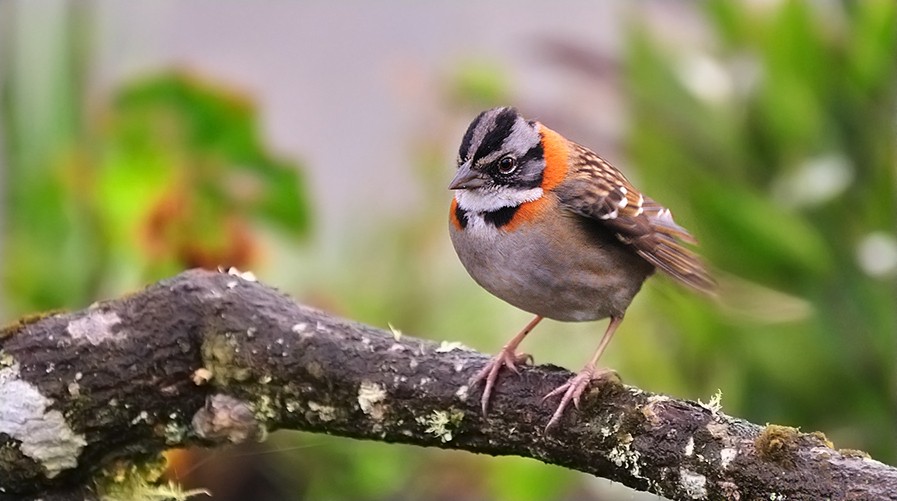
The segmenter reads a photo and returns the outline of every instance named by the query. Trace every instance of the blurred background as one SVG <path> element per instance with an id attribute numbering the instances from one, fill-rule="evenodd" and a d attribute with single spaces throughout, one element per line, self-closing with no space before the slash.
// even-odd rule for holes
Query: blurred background
<path id="1" fill-rule="evenodd" d="M 719 389 L 724 411 L 762 424 L 769 422 L 822 431 L 839 447 L 859 449 L 897 466 L 897 164 L 895 160 L 897 13 L 893 1 L 673 1 L 441 2 L 220 2 L 10 1 L 0 2 L 0 242 L 0 321 L 53 308 L 80 308 L 190 267 L 236 266 L 312 305 L 383 328 L 390 324 L 410 335 L 458 341 L 492 354 L 530 318 L 480 289 L 459 265 L 447 236 L 448 189 L 458 144 L 469 121 L 484 108 L 507 103 L 605 156 L 695 233 L 722 286 L 717 302 L 694 296 L 662 277 L 648 281 L 602 362 L 641 388 L 707 402 Z M 659 499 L 598 479 L 520 458 L 498 458 L 281 431 L 262 444 L 208 452 L 172 452 L 169 476 L 187 487 L 208 487 L 219 500 L 461 499 L 484 500 Z M 594 348 L 605 324 L 542 324 L 523 346 L 540 363 L 550 362 L 577 370 Z"/>

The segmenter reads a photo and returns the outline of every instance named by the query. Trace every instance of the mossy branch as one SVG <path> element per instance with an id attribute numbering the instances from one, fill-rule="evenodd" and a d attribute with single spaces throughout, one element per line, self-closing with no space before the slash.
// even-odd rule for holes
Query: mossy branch
<path id="1" fill-rule="evenodd" d="M 289 298 L 245 276 L 191 270 L 129 296 L 97 304 L 83 311 L 30 318 L 0 332 L 0 499 L 90 499 L 110 490 L 130 471 L 158 471 L 158 467 L 130 468 L 122 465 L 151 465 L 163 449 L 192 445 L 209 446 L 258 439 L 277 429 L 307 430 L 364 439 L 458 449 L 487 454 L 524 456 L 586 472 L 673 499 L 897 499 L 897 470 L 856 453 L 834 450 L 821 434 L 802 434 L 792 428 L 756 425 L 723 414 L 714 406 L 679 400 L 608 382 L 585 396 L 581 410 L 569 412 L 555 431 L 544 433 L 555 402 L 542 403 L 541 396 L 571 376 L 567 371 L 551 366 L 524 367 L 520 376 L 502 376 L 488 418 L 479 413 L 479 390 L 468 388 L 467 381 L 487 360 L 487 356 L 450 343 L 437 344 L 340 319 L 295 303 Z"/>

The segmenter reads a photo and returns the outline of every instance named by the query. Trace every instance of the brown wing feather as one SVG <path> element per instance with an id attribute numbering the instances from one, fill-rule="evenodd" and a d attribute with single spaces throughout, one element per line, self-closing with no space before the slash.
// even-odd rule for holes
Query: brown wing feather
<path id="1" fill-rule="evenodd" d="M 683 228 L 675 223 L 669 210 L 639 193 L 618 170 L 585 147 L 574 144 L 571 168 L 567 178 L 556 190 L 562 204 L 575 213 L 600 221 L 614 232 L 621 241 L 632 246 L 639 255 L 656 267 L 686 285 L 703 292 L 713 292 L 715 284 L 698 255 L 684 244 L 696 244 L 695 239 Z"/>

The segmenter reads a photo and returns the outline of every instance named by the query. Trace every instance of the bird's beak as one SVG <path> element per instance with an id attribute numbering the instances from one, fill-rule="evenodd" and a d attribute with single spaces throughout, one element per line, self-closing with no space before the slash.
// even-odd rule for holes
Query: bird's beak
<path id="1" fill-rule="evenodd" d="M 449 190 L 470 189 L 474 189 L 484 186 L 485 182 L 482 176 L 471 168 L 471 164 L 469 162 L 461 165 L 458 170 L 454 178 L 449 185 Z"/>

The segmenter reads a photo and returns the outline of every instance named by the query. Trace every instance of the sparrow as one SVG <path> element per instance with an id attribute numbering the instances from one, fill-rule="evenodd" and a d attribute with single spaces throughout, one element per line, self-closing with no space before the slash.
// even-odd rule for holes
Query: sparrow
<path id="1" fill-rule="evenodd" d="M 584 146 L 571 141 L 537 121 L 527 120 L 513 107 L 498 107 L 480 113 L 469 126 L 459 148 L 456 174 L 448 188 L 455 191 L 450 210 L 450 237 L 457 255 L 471 277 L 489 293 L 536 316 L 518 333 L 471 380 L 471 386 L 485 383 L 480 403 L 485 416 L 498 375 L 504 367 L 518 374 L 517 366 L 531 357 L 516 352 L 525 337 L 544 317 L 568 323 L 611 319 L 593 355 L 581 371 L 543 398 L 562 397 L 545 430 L 556 425 L 571 401 L 578 408 L 581 395 L 591 382 L 617 373 L 596 366 L 643 282 L 658 269 L 682 284 L 699 291 L 712 292 L 716 285 L 698 256 L 686 245 L 697 243 L 686 230 L 674 222 L 671 211 L 639 192 L 619 170 Z"/>

